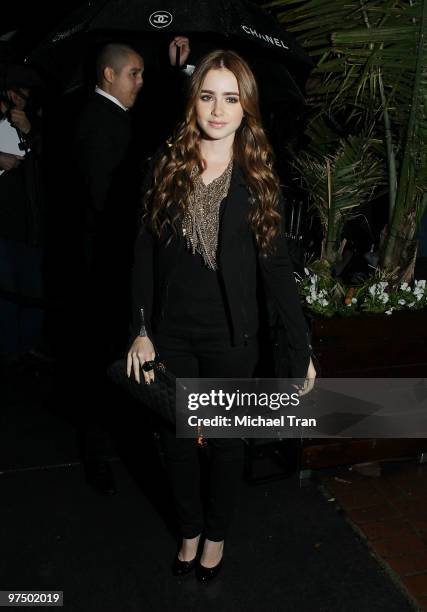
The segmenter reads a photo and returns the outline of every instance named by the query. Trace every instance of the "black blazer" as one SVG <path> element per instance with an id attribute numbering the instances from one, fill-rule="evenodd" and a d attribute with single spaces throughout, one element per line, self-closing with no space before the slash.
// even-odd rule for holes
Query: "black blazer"
<path id="1" fill-rule="evenodd" d="M 248 220 L 251 204 L 251 198 L 244 175 L 240 167 L 234 164 L 230 187 L 219 232 L 218 247 L 219 268 L 222 275 L 232 323 L 232 343 L 236 346 L 255 334 L 258 328 L 258 310 L 256 306 L 257 276 L 260 271 L 267 293 L 276 307 L 287 333 L 291 363 L 291 377 L 306 377 L 311 350 L 307 325 L 302 311 L 284 234 L 284 226 L 282 222 L 282 234 L 276 239 L 276 251 L 267 257 L 258 255 L 257 246 Z M 149 336 L 162 318 L 167 298 L 168 282 L 174 272 L 174 267 L 179 251 L 186 248 L 184 237 L 175 237 L 166 247 L 166 239 L 158 240 L 143 222 L 135 245 L 132 287 L 133 308 L 132 327 L 133 338 L 137 336 L 141 325 L 141 307 L 144 312 L 145 326 Z M 283 210 L 283 201 L 279 205 Z"/>
<path id="2" fill-rule="evenodd" d="M 74 127 L 72 150 L 73 160 L 78 179 L 82 181 L 77 187 L 86 200 L 85 204 L 89 206 L 92 210 L 100 212 L 104 210 L 111 196 L 111 191 L 116 189 L 117 173 L 120 173 L 121 166 L 129 153 L 129 149 L 131 137 L 131 119 L 129 113 L 110 100 L 99 94 L 92 93 L 86 106 L 78 117 Z"/>
<path id="3" fill-rule="evenodd" d="M 102 95 L 93 93 L 85 107 L 76 120 L 72 142 L 71 185 L 67 198 L 74 198 L 70 208 L 75 221 L 75 231 L 69 234 L 74 241 L 73 246 L 83 268 L 82 272 L 93 294 L 104 295 L 104 291 L 117 291 L 118 282 L 123 292 L 129 286 L 133 255 L 132 250 L 136 235 L 135 229 L 136 225 L 139 184 L 138 161 L 132 153 L 132 123 L 130 114 Z"/>

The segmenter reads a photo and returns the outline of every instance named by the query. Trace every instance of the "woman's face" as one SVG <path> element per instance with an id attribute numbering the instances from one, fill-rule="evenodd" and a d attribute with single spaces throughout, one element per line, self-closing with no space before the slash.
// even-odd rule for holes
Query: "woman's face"
<path id="1" fill-rule="evenodd" d="M 238 82 L 235 76 L 229 69 L 211 69 L 205 76 L 200 94 L 196 104 L 196 114 L 198 126 L 207 138 L 214 140 L 220 140 L 231 137 L 234 139 L 234 135 L 241 123 L 244 113 L 240 102 Z"/>

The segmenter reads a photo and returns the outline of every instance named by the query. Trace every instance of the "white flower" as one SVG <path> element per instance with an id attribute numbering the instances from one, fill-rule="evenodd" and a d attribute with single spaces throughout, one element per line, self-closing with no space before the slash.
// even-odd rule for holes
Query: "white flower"
<path id="1" fill-rule="evenodd" d="M 307 269 L 305 266 L 304 271 L 307 276 L 310 276 L 310 270 L 309 272 L 308 267 Z"/>
<path id="2" fill-rule="evenodd" d="M 410 307 L 410 308 L 414 306 L 415 304 L 415 302 L 412 302 L 407 305 Z"/>
<path id="3" fill-rule="evenodd" d="M 347 307 L 351 307 L 351 304 L 349 303 L 346 304 Z"/>
<path id="4" fill-rule="evenodd" d="M 310 304 L 314 301 L 313 300 L 310 296 L 306 296 L 306 301 L 309 305 Z"/>
<path id="5" fill-rule="evenodd" d="M 355 298 L 353 297 L 351 301 L 352 304 L 356 304 L 357 302 L 357 298 Z M 349 303 L 348 305 L 350 305 Z"/>
<path id="6" fill-rule="evenodd" d="M 329 303 L 326 299 L 322 299 L 321 301 L 321 305 L 323 306 L 327 306 Z"/>
<path id="7" fill-rule="evenodd" d="M 388 284 L 387 282 L 382 282 L 374 284 L 369 288 L 369 292 L 372 297 L 379 297 L 381 300 L 381 296 L 384 292 L 384 291 Z"/>
<path id="8" fill-rule="evenodd" d="M 403 282 L 405 283 L 402 283 L 400 289 L 404 291 L 410 291 L 410 288 L 407 282 Z"/>
<path id="9" fill-rule="evenodd" d="M 406 303 L 404 299 L 399 299 L 398 302 L 399 305 L 405 305 Z"/>
<path id="10" fill-rule="evenodd" d="M 394 309 L 392 306 L 389 310 L 388 310 L 384 312 L 388 315 L 391 315 Z"/>
<path id="11" fill-rule="evenodd" d="M 388 294 L 384 293 L 380 295 L 380 300 L 385 304 L 389 301 L 389 297 Z"/>
<path id="12" fill-rule="evenodd" d="M 423 297 L 422 296 L 424 295 L 425 287 L 425 281 L 415 281 L 415 285 L 414 287 L 413 294 L 418 297 L 419 296 Z"/>

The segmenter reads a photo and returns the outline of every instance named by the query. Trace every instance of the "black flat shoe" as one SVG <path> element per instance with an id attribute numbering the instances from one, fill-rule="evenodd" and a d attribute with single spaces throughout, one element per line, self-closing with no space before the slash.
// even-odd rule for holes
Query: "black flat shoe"
<path id="1" fill-rule="evenodd" d="M 196 568 L 196 576 L 199 581 L 203 583 L 208 582 L 214 578 L 218 575 L 222 567 L 223 563 L 222 557 L 218 564 L 211 568 L 204 567 L 200 562 L 197 563 Z"/>
<path id="2" fill-rule="evenodd" d="M 173 565 L 172 571 L 175 576 L 181 576 L 186 575 L 189 573 L 195 568 L 197 559 L 197 555 L 190 561 L 183 561 L 179 559 L 177 554 L 174 560 Z"/>

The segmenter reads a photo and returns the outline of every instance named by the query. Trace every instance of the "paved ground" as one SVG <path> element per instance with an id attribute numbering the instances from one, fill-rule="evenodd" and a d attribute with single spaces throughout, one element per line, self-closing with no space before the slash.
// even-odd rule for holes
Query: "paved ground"
<path id="1" fill-rule="evenodd" d="M 396 580 L 400 582 L 417 601 L 420 609 L 427 610 L 427 464 L 421 465 L 415 459 L 402 462 L 382 462 L 377 475 L 363 475 L 347 468 L 332 470 L 321 479 L 335 501 L 337 506 L 343 509 L 347 517 L 371 548 L 393 573 Z"/>
<path id="2" fill-rule="evenodd" d="M 132 423 L 127 415 L 121 430 L 118 451 L 111 460 L 119 490 L 115 496 L 105 497 L 95 492 L 86 484 L 79 460 L 74 430 L 61 416 L 60 398 L 53 398 L 49 375 L 25 371 L 2 377 L 3 403 L 0 413 L 0 523 L 1 527 L 0 586 L 3 590 L 63 590 L 66 612 L 177 612 L 181 611 L 250 612 L 316 612 L 367 611 L 402 612 L 417 609 L 385 567 L 379 563 L 363 538 L 351 527 L 343 513 L 317 483 L 301 488 L 297 476 L 257 486 L 242 483 L 234 526 L 226 543 L 223 574 L 209 585 L 199 585 L 192 575 L 180 580 L 171 575 L 170 565 L 176 550 L 167 485 L 161 462 L 142 421 Z M 328 486 L 343 485 L 330 473 Z M 350 500 L 346 487 L 332 496 L 337 499 L 338 493 Z M 360 482 L 359 490 L 370 489 L 372 484 Z M 375 517 L 369 516 L 372 531 Z M 390 539 L 387 535 L 372 542 Z"/>

